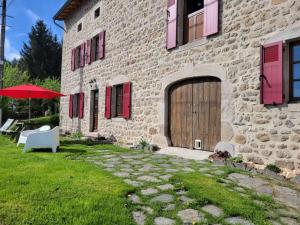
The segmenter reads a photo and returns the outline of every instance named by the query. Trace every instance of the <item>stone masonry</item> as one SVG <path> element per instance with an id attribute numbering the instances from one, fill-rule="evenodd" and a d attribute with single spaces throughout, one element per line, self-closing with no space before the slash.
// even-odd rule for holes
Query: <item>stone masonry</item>
<path id="1" fill-rule="evenodd" d="M 79 130 L 86 135 L 93 136 L 99 135 L 109 137 L 113 135 L 120 144 L 137 144 L 141 138 L 163 147 L 167 145 L 167 136 L 165 131 L 167 126 L 165 118 L 167 111 L 165 94 L 169 85 L 181 79 L 200 76 L 216 76 L 222 80 L 222 141 L 234 143 L 237 154 L 242 155 L 245 160 L 260 164 L 275 163 L 279 166 L 284 168 L 300 170 L 300 104 L 288 104 L 288 98 L 283 106 L 265 106 L 260 104 L 260 45 L 280 40 L 286 41 L 300 37 L 300 0 L 220 0 L 220 32 L 216 35 L 182 46 L 170 51 L 166 51 L 166 20 L 167 0 L 92 0 L 86 2 L 65 21 L 66 32 L 64 36 L 63 51 L 62 80 L 62 93 L 68 95 L 81 91 L 85 92 L 85 103 L 84 120 L 68 118 L 69 97 L 61 98 L 61 128 L 63 132 L 73 132 Z M 109 120 L 104 118 L 105 86 L 132 81 L 132 116 L 130 120 L 116 118 Z M 91 38 L 102 30 L 106 30 L 106 55 L 104 60 L 100 60 L 75 71 L 71 72 L 71 49 Z M 99 133 L 89 133 L 90 119 L 90 96 L 91 88 L 90 81 L 95 79 L 99 92 Z M 95 20 L 93 16 L 94 10 L 100 6 L 100 17 Z M 77 25 L 82 21 L 82 31 L 77 33 Z M 288 79 L 287 72 L 284 79 Z"/>

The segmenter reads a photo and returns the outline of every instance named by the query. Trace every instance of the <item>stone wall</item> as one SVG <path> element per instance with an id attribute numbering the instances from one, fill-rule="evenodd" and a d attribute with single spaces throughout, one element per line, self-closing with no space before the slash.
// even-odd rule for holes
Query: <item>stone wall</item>
<path id="1" fill-rule="evenodd" d="M 286 104 L 282 106 L 270 106 L 266 107 L 260 104 L 259 78 L 260 74 L 260 45 L 279 38 L 287 40 L 300 36 L 300 0 L 220 0 L 220 31 L 218 35 L 203 39 L 191 44 L 185 45 L 171 51 L 167 51 L 165 46 L 166 34 L 166 20 L 167 0 L 141 0 L 137 1 L 127 0 L 91 0 L 65 21 L 66 30 L 63 47 L 62 90 L 63 94 L 72 94 L 81 90 L 85 92 L 85 116 L 83 120 L 73 119 L 68 118 L 68 97 L 61 99 L 61 130 L 72 132 L 78 129 L 87 135 L 102 135 L 108 137 L 112 135 L 122 144 L 135 144 L 142 138 L 165 146 L 167 142 L 165 135 L 166 124 L 165 119 L 165 82 L 182 71 L 181 77 L 202 74 L 199 68 L 219 66 L 223 72 L 224 81 L 232 87 L 225 91 L 228 104 L 222 110 L 222 135 L 223 141 L 230 141 L 235 144 L 237 152 L 246 159 L 260 164 L 275 163 L 282 167 L 300 170 L 300 104 Z M 132 119 L 127 121 L 119 118 L 110 120 L 104 118 L 105 85 L 113 83 L 129 80 L 133 83 L 132 104 Z M 106 56 L 104 60 L 98 61 L 73 72 L 71 70 L 71 49 L 97 34 L 103 29 L 106 30 Z M 89 83 L 92 79 L 96 79 L 96 83 L 99 89 L 99 133 L 89 133 L 90 103 L 90 92 L 92 88 Z M 101 9 L 100 18 L 94 19 L 93 12 L 99 5 Z M 82 21 L 83 27 L 81 32 L 77 32 L 77 25 Z"/>

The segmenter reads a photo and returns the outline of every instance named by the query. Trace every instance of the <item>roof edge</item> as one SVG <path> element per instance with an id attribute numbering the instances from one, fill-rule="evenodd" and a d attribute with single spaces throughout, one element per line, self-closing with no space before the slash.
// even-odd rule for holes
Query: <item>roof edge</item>
<path id="1" fill-rule="evenodd" d="M 73 0 L 67 0 L 64 4 L 59 10 L 53 17 L 54 20 L 59 20 L 63 21 L 65 19 L 59 18 L 59 17 L 62 12 L 69 6 L 72 1 Z"/>

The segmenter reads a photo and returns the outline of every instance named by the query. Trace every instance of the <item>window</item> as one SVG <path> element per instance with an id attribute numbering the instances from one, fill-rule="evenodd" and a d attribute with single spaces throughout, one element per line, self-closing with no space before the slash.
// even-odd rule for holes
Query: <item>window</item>
<path id="1" fill-rule="evenodd" d="M 78 23 L 77 30 L 79 33 L 82 29 L 82 23 L 80 23 L 79 25 Z"/>
<path id="2" fill-rule="evenodd" d="M 290 46 L 290 72 L 291 70 L 290 79 L 290 97 L 291 101 L 299 101 L 300 99 L 300 41 L 293 43 Z"/>
<path id="3" fill-rule="evenodd" d="M 125 119 L 130 119 L 131 117 L 131 82 L 127 82 L 119 85 L 113 86 L 107 86 L 106 88 L 105 101 L 105 118 L 109 119 L 112 118 L 117 117 L 121 117 Z"/>
<path id="4" fill-rule="evenodd" d="M 75 50 L 75 70 L 79 68 L 80 67 L 81 57 L 81 46 L 78 46 Z"/>
<path id="5" fill-rule="evenodd" d="M 204 29 L 204 14 L 203 10 L 204 4 L 203 0 L 186 0 L 185 3 L 186 12 L 184 12 L 184 24 L 185 24 L 183 29 L 184 35 L 184 44 L 195 41 L 195 40 L 200 39 L 203 37 Z"/>
<path id="6" fill-rule="evenodd" d="M 92 56 L 91 61 L 92 62 L 97 61 L 99 58 L 99 35 L 95 36 L 92 40 L 92 47 L 91 51 L 92 53 L 91 58 Z"/>
<path id="7" fill-rule="evenodd" d="M 115 87 L 116 89 L 116 116 L 119 117 L 123 116 L 123 85 L 119 85 Z"/>
<path id="8" fill-rule="evenodd" d="M 73 107 L 72 106 L 73 110 L 73 117 L 75 118 L 79 117 L 79 112 L 80 104 L 79 106 L 80 98 L 80 94 L 74 94 L 73 97 L 73 103 L 72 101 Z"/>
<path id="9" fill-rule="evenodd" d="M 100 8 L 97 8 L 94 13 L 94 17 L 95 19 L 99 17 L 100 15 Z"/>

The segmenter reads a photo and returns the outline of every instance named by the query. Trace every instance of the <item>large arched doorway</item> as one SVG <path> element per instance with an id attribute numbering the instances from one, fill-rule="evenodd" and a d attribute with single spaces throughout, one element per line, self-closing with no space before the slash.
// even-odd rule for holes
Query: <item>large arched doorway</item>
<path id="1" fill-rule="evenodd" d="M 202 77 L 182 81 L 174 84 L 169 90 L 169 136 L 172 146 L 193 149 L 195 144 L 195 140 L 201 140 L 204 150 L 213 151 L 215 146 L 221 140 L 221 83 L 220 79 L 213 77 Z"/>

